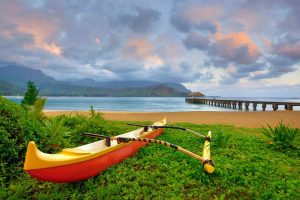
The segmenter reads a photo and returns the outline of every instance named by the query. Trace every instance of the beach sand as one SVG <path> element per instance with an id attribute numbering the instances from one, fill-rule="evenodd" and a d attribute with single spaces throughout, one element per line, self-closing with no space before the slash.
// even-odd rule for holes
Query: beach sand
<path id="1" fill-rule="evenodd" d="M 124 112 L 106 111 L 101 112 L 106 120 L 127 121 L 156 121 L 161 119 L 166 115 L 168 123 L 183 122 L 199 124 L 214 124 L 231 125 L 239 127 L 256 128 L 266 127 L 268 124 L 273 127 L 277 125 L 281 121 L 289 125 L 294 128 L 300 128 L 300 111 L 288 111 L 248 112 L 222 112 L 204 111 L 182 112 Z M 78 114 L 83 115 L 88 115 L 91 113 L 88 111 L 45 111 L 46 116 L 55 116 L 65 114 L 70 115 L 74 115 Z"/>

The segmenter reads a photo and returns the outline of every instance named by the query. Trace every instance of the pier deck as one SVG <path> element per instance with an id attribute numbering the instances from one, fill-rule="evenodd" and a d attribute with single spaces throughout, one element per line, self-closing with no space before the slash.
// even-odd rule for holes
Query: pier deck
<path id="1" fill-rule="evenodd" d="M 278 105 L 283 105 L 286 110 L 290 110 L 292 111 L 294 106 L 300 106 L 300 103 L 296 102 L 282 102 L 274 101 L 248 100 L 228 99 L 211 98 L 195 97 L 186 97 L 185 101 L 188 103 L 192 103 L 205 104 L 215 106 L 237 109 L 237 108 L 241 110 L 242 110 L 244 105 L 245 109 L 245 110 L 249 110 L 249 107 L 251 103 L 254 111 L 256 111 L 258 105 L 261 105 L 263 111 L 265 111 L 267 106 L 268 105 L 272 105 L 273 111 L 279 110 L 278 109 Z"/>

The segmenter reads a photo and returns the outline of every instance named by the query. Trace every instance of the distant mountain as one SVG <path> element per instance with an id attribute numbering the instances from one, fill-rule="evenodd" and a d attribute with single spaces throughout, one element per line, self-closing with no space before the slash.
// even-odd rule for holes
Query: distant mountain
<path id="1" fill-rule="evenodd" d="M 0 95 L 14 95 L 23 94 L 26 88 L 26 85 L 29 80 L 33 80 L 40 90 L 40 95 L 51 96 L 144 96 L 142 97 L 151 96 L 185 96 L 192 91 L 186 89 L 181 83 L 162 83 L 147 81 L 115 81 L 99 82 L 89 78 L 70 81 L 58 81 L 53 78 L 46 75 L 42 71 L 15 65 L 0 68 Z"/>
<path id="2" fill-rule="evenodd" d="M 43 83 L 54 83 L 57 81 L 56 80 L 46 75 L 42 72 L 40 70 L 36 70 L 16 65 L 11 65 L 7 67 L 0 68 L 0 80 L 20 86 L 26 87 L 28 80 L 34 80 L 34 82 L 38 84 Z"/>
<path id="3" fill-rule="evenodd" d="M 23 93 L 25 89 L 26 88 L 22 88 L 16 85 L 3 81 L 0 80 L 0 95 L 16 95 L 23 94 Z"/>
<path id="4" fill-rule="evenodd" d="M 154 86 L 158 84 L 157 82 L 143 81 L 112 81 L 100 82 L 93 80 L 95 79 L 88 78 L 84 78 L 86 79 L 82 79 L 70 81 L 70 83 L 75 84 L 73 85 L 89 86 L 93 87 L 95 86 L 103 88 L 117 89 L 128 88 L 140 88 Z"/>
<path id="5" fill-rule="evenodd" d="M 181 84 L 177 83 L 163 83 L 147 81 L 112 81 L 102 82 L 98 82 L 93 79 L 89 78 L 87 78 L 83 79 L 70 81 L 71 84 L 76 85 L 85 86 L 106 88 L 113 89 L 136 88 L 140 88 L 153 87 L 159 85 L 165 85 L 171 88 L 180 92 L 187 93 L 192 92 L 186 88 Z"/>

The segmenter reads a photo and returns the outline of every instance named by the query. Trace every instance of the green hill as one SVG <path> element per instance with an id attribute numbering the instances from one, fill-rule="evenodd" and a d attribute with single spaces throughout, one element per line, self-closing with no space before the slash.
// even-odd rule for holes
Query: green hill
<path id="1" fill-rule="evenodd" d="M 149 96 L 153 97 L 178 96 L 185 96 L 191 92 L 179 83 L 165 83 L 146 81 L 117 81 L 99 82 L 92 79 L 85 79 L 69 81 L 58 81 L 46 75 L 42 71 L 27 68 L 20 66 L 13 65 L 0 68 L 0 95 L 22 95 L 28 81 L 31 80 L 35 82 L 39 89 L 41 95 L 50 96 L 115 96 L 119 97 L 123 96 L 130 97 L 145 97 Z"/>

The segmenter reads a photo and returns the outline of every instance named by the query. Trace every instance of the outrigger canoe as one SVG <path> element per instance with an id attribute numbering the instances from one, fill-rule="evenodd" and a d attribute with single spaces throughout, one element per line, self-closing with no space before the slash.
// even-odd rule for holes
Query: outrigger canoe
<path id="1" fill-rule="evenodd" d="M 119 143 L 116 141 L 109 141 L 110 145 L 107 145 L 107 140 L 101 140 L 96 142 L 73 148 L 67 148 L 56 154 L 49 154 L 41 152 L 37 147 L 34 141 L 30 141 L 28 145 L 25 159 L 24 168 L 31 176 L 40 180 L 54 182 L 74 182 L 87 179 L 91 177 L 95 176 L 112 165 L 116 164 L 129 157 L 135 154 L 137 150 L 146 144 L 148 142 L 142 142 L 132 141 L 125 143 Z M 163 132 L 163 128 L 142 128 L 123 134 L 122 134 L 115 137 L 134 138 L 145 138 L 152 139 L 158 136 Z M 166 117 L 162 120 L 154 123 L 153 126 L 164 126 L 166 123 Z"/>

